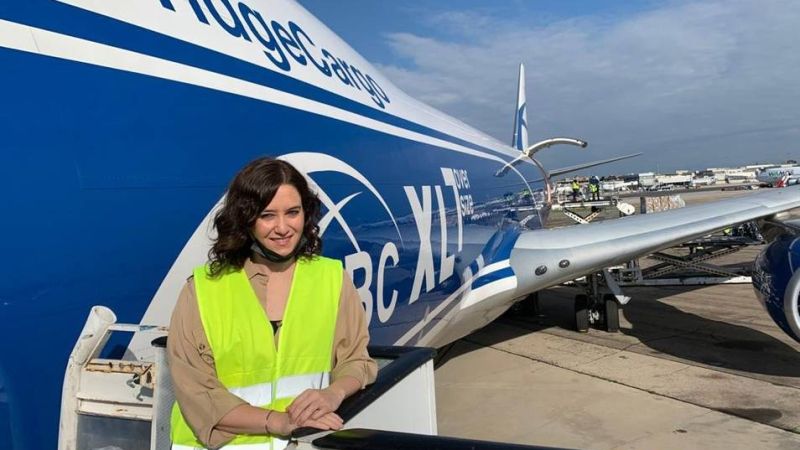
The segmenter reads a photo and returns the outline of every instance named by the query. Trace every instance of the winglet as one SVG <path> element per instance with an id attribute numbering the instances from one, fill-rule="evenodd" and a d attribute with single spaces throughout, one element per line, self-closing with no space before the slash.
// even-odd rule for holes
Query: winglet
<path id="1" fill-rule="evenodd" d="M 515 112 L 514 129 L 512 142 L 512 146 L 521 151 L 525 150 L 528 146 L 527 111 L 525 82 L 524 73 L 524 65 L 520 64 L 519 69 L 518 90 L 516 107 Z"/>

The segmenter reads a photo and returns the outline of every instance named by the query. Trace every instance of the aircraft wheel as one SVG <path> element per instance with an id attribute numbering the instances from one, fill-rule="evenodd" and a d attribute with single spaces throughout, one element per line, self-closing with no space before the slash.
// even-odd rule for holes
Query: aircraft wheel
<path id="1" fill-rule="evenodd" d="M 603 297 L 604 304 L 605 328 L 608 332 L 619 332 L 619 304 L 613 294 L 605 294 Z"/>
<path id="2" fill-rule="evenodd" d="M 575 308 L 575 320 L 576 330 L 579 332 L 588 332 L 589 328 L 589 313 L 588 296 L 581 294 L 575 296 L 574 306 Z"/>

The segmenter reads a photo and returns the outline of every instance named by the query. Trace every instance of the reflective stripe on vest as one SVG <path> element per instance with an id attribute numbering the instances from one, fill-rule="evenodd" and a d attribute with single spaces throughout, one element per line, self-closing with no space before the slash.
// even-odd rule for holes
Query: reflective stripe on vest
<path id="1" fill-rule="evenodd" d="M 319 373 L 283 377 L 278 380 L 276 384 L 276 398 L 295 397 L 307 389 L 320 389 L 329 385 L 329 372 L 321 372 Z"/>
<path id="2" fill-rule="evenodd" d="M 271 325 L 244 271 L 229 271 L 216 278 L 209 278 L 205 266 L 194 270 L 194 281 L 201 321 L 213 354 L 218 379 L 228 390 L 254 406 L 282 411 L 305 389 L 327 387 L 331 368 L 333 341 L 343 274 L 341 261 L 320 257 L 310 259 L 300 258 L 296 264 L 282 323 L 277 351 Z M 177 404 L 173 406 L 171 437 L 175 448 L 203 448 L 186 422 Z M 269 449 L 274 438 L 266 435 L 237 435 L 225 448 L 244 449 L 251 445 Z"/>
<path id="3" fill-rule="evenodd" d="M 252 405 L 265 405 L 271 403 L 273 398 L 272 395 L 272 382 L 258 384 L 244 387 L 232 387 L 227 389 L 233 394 Z"/>
<path id="4" fill-rule="evenodd" d="M 275 398 L 295 397 L 307 389 L 320 389 L 329 386 L 329 373 L 325 372 L 315 373 L 283 377 L 276 381 Z M 273 383 L 269 382 L 243 387 L 230 387 L 229 391 L 252 405 L 265 405 L 272 402 Z"/>
<path id="5" fill-rule="evenodd" d="M 283 450 L 291 441 L 279 439 L 274 437 L 272 439 L 272 444 L 268 443 L 247 444 L 235 445 L 227 445 L 222 447 L 218 450 Z M 176 444 L 172 444 L 172 450 L 205 450 L 205 448 Z"/>

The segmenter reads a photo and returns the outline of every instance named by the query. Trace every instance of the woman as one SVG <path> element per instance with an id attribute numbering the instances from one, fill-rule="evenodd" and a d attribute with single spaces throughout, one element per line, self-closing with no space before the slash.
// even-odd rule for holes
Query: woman
<path id="1" fill-rule="evenodd" d="M 182 290 L 171 319 L 168 353 L 177 402 L 172 411 L 172 448 L 215 448 L 258 443 L 257 448 L 283 448 L 286 439 L 297 426 L 339 430 L 343 421 L 335 412 L 343 400 L 374 380 L 377 368 L 366 352 L 368 336 L 361 300 L 339 261 L 318 256 L 321 250 L 318 225 L 320 202 L 310 190 L 304 177 L 287 162 L 263 157 L 245 166 L 230 183 L 223 206 L 213 221 L 218 235 L 209 254 L 210 264 L 196 269 Z"/>

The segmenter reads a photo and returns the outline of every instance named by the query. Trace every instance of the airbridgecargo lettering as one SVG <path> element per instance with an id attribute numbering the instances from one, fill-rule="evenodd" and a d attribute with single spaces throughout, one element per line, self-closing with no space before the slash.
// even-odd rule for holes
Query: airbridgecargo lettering
<path id="1" fill-rule="evenodd" d="M 404 190 L 411 209 L 419 242 L 416 265 L 412 287 L 409 296 L 409 304 L 413 304 L 419 299 L 424 287 L 424 292 L 430 292 L 453 275 L 455 270 L 455 254 L 448 254 L 448 245 L 452 237 L 448 236 L 447 220 L 448 212 L 445 197 L 446 190 L 440 185 L 404 186 Z M 385 243 L 378 258 L 376 272 L 369 253 L 359 250 L 344 257 L 345 268 L 353 280 L 363 280 L 355 286 L 365 307 L 367 322 L 371 322 L 375 313 L 380 323 L 387 323 L 394 313 L 400 294 L 396 289 L 385 293 L 384 282 L 387 268 L 397 267 L 400 262 L 400 255 L 396 242 L 389 241 Z M 466 171 L 447 168 L 441 168 L 444 183 L 444 187 L 451 187 L 457 228 L 457 253 L 463 249 L 463 233 L 465 204 L 468 203 L 471 211 L 471 196 L 462 194 L 462 190 L 470 188 Z M 437 278 L 433 247 L 432 233 L 437 226 L 439 231 L 438 274 Z M 434 195 L 438 220 L 434 216 Z M 330 213 L 338 215 L 338 210 Z"/>
<path id="2" fill-rule="evenodd" d="M 199 22 L 210 26 L 212 21 L 208 17 L 232 37 L 259 45 L 263 48 L 263 53 L 272 65 L 285 72 L 291 72 L 293 62 L 301 66 L 308 66 L 309 61 L 323 75 L 330 78 L 334 75 L 343 84 L 359 91 L 365 91 L 376 105 L 383 109 L 390 100 L 383 88 L 377 83 L 373 77 L 324 48 L 318 48 L 314 41 L 301 27 L 292 21 L 288 21 L 285 25 L 263 16 L 261 11 L 255 10 L 243 2 L 232 2 L 228 0 L 203 0 L 201 5 L 200 0 L 159 0 L 162 7 L 175 13 L 178 2 L 185 2 L 189 4 L 194 15 Z"/>

